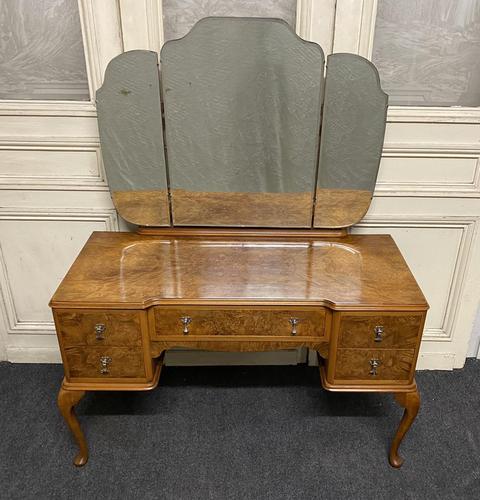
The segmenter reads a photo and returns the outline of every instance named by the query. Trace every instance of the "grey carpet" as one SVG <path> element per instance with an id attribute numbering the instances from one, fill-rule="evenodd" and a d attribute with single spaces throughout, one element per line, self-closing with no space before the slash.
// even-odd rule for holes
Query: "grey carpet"
<path id="1" fill-rule="evenodd" d="M 55 405 L 56 394 L 62 377 L 60 365 L 27 365 L 0 363 L 0 497 L 8 499 L 44 498 L 107 499 L 113 498 L 218 499 L 398 499 L 449 499 L 480 498 L 480 362 L 471 360 L 464 369 L 452 372 L 420 372 L 417 377 L 423 402 L 419 415 L 401 449 L 406 461 L 401 470 L 389 468 L 386 457 L 389 442 L 402 414 L 390 395 L 328 393 L 320 388 L 318 371 L 311 367 L 167 367 L 163 372 L 159 387 L 151 393 L 91 393 L 78 405 L 78 412 L 90 445 L 90 462 L 79 470 L 70 464 L 76 449 Z"/>

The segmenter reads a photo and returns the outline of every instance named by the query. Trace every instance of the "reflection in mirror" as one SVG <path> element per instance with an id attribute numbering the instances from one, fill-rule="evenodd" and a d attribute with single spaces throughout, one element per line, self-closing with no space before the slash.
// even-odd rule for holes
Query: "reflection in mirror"
<path id="1" fill-rule="evenodd" d="M 162 83 L 165 112 L 165 129 L 174 225 L 294 227 L 311 227 L 315 174 L 317 161 L 324 59 L 322 49 L 317 45 L 300 39 L 285 22 L 277 19 L 243 18 L 207 18 L 198 22 L 186 37 L 165 43 L 161 53 Z"/>
<path id="2" fill-rule="evenodd" d="M 164 34 L 164 40 L 176 39 L 186 35 L 198 20 L 206 17 L 216 16 L 278 18 L 285 20 L 290 26 L 295 27 L 297 0 L 202 0 L 163 0 L 162 10 Z"/>
<path id="3" fill-rule="evenodd" d="M 170 299 L 182 298 L 193 299 L 200 295 L 205 298 L 218 299 L 220 283 L 224 294 L 238 300 L 264 297 L 268 294 L 271 300 L 286 298 L 299 299 L 307 297 L 312 300 L 324 300 L 324 283 L 338 281 L 338 275 L 348 276 L 348 297 L 357 301 L 362 289 L 362 274 L 364 267 L 373 264 L 364 261 L 361 253 L 353 245 L 322 241 L 262 241 L 226 239 L 218 238 L 212 239 L 155 238 L 138 241 L 123 249 L 120 264 L 121 290 L 128 297 L 129 289 L 123 287 L 123 282 L 132 283 L 133 276 L 139 284 L 153 276 L 164 277 L 156 281 L 161 296 Z M 193 273 L 191 263 L 201 263 Z M 289 270 L 285 273 L 271 272 L 278 269 Z M 310 276 L 310 280 L 294 279 L 303 276 Z"/>
<path id="4" fill-rule="evenodd" d="M 338 53 L 328 56 L 325 91 L 314 222 L 314 227 L 345 227 L 355 224 L 364 216 L 369 207 L 376 181 L 382 150 L 385 126 L 388 96 L 382 91 L 377 70 L 371 62 L 355 54 Z"/>
<path id="5" fill-rule="evenodd" d="M 144 226 L 164 226 L 170 223 L 164 150 L 157 54 L 149 51 L 137 50 L 121 54 L 110 62 L 106 70 L 104 84 L 97 92 L 96 96 L 99 128 L 103 159 L 114 204 L 121 216 L 129 222 Z"/>

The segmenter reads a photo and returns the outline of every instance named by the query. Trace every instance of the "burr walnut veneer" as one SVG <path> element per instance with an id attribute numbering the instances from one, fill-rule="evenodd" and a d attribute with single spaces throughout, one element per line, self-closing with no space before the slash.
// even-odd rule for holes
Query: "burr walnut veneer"
<path id="1" fill-rule="evenodd" d="M 322 386 L 331 391 L 373 391 L 394 393 L 405 413 L 392 445 L 389 458 L 392 466 L 399 467 L 402 462 L 397 449 L 418 411 L 419 401 L 414 374 L 425 317 L 428 305 L 392 238 L 386 235 L 348 235 L 329 237 L 313 231 L 211 230 L 160 230 L 155 234 L 96 232 L 91 236 L 51 300 L 66 375 L 58 397 L 60 408 L 79 445 L 79 452 L 74 461 L 77 466 L 85 464 L 88 457 L 87 445 L 73 410 L 74 405 L 90 390 L 151 390 L 158 384 L 164 351 L 177 347 L 225 351 L 261 351 L 306 347 L 318 352 Z"/>
<path id="2" fill-rule="evenodd" d="M 322 387 L 334 391 L 372 391 L 393 393 L 405 412 L 390 451 L 390 465 L 400 467 L 399 445 L 418 411 L 419 399 L 413 376 L 428 304 L 390 235 L 348 235 L 348 229 L 367 213 L 375 186 L 382 151 L 388 98 L 381 88 L 377 70 L 371 62 L 355 54 L 329 54 L 327 64 L 320 45 L 300 39 L 285 22 L 275 19 L 245 18 L 208 18 L 200 20 L 184 38 L 165 42 L 160 53 L 161 73 L 157 53 L 141 50 L 125 52 L 110 61 L 96 99 L 102 156 L 114 205 L 124 219 L 139 226 L 138 233 L 93 233 L 51 300 L 65 372 L 57 402 L 80 448 L 74 464 L 86 464 L 88 449 L 73 408 L 88 390 L 151 390 L 158 384 L 164 351 L 173 348 L 231 351 L 266 351 L 304 347 L 318 352 Z"/>

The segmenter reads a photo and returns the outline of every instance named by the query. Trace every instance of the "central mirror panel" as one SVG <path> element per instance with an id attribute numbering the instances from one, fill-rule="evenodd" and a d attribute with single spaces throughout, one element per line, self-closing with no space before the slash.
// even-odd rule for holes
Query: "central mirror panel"
<path id="1" fill-rule="evenodd" d="M 164 104 L 166 145 L 173 219 L 175 226 L 311 227 L 313 202 L 316 181 L 323 87 L 324 57 L 322 49 L 316 44 L 300 39 L 285 22 L 275 19 L 241 18 L 206 18 L 197 23 L 188 35 L 181 39 L 167 42 L 161 52 L 162 91 Z"/>

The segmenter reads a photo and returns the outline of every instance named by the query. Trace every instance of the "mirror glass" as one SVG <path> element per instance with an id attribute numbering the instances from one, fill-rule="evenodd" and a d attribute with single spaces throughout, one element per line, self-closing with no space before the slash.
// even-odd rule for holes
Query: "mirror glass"
<path id="1" fill-rule="evenodd" d="M 364 217 L 370 205 L 376 181 L 382 151 L 385 128 L 387 105 L 387 95 L 381 90 L 378 72 L 372 63 L 366 59 L 354 54 L 339 53 L 328 56 L 327 65 L 322 128 L 315 207 L 314 227 L 337 228 L 351 226 Z"/>
<path id="2" fill-rule="evenodd" d="M 161 52 L 161 75 L 158 69 L 158 54 L 140 49 L 124 53 L 113 59 L 108 66 L 103 86 L 97 93 L 97 107 L 102 154 L 112 198 L 119 213 L 127 221 L 143 226 L 196 226 L 290 228 L 342 228 L 355 224 L 364 216 L 370 205 L 380 162 L 386 121 L 387 97 L 380 87 L 378 72 L 371 62 L 355 54 L 334 54 L 328 57 L 325 80 L 323 51 L 317 44 L 301 40 L 285 22 L 278 19 L 246 18 L 205 18 L 197 23 L 185 37 L 167 42 Z"/>
<path id="3" fill-rule="evenodd" d="M 311 227 L 318 148 L 324 64 L 323 50 L 317 45 L 299 38 L 285 22 L 277 19 L 245 18 L 204 18 L 184 38 L 167 42 L 161 50 L 162 84 L 165 113 L 166 145 L 174 226 L 215 226 Z"/>
<path id="4" fill-rule="evenodd" d="M 129 222 L 144 226 L 165 226 L 170 224 L 165 156 L 164 150 L 157 53 L 148 51 L 134 50 L 120 55 L 112 60 L 107 67 L 103 86 L 97 91 L 96 98 L 99 130 L 103 160 L 113 201 L 120 215 Z"/>

